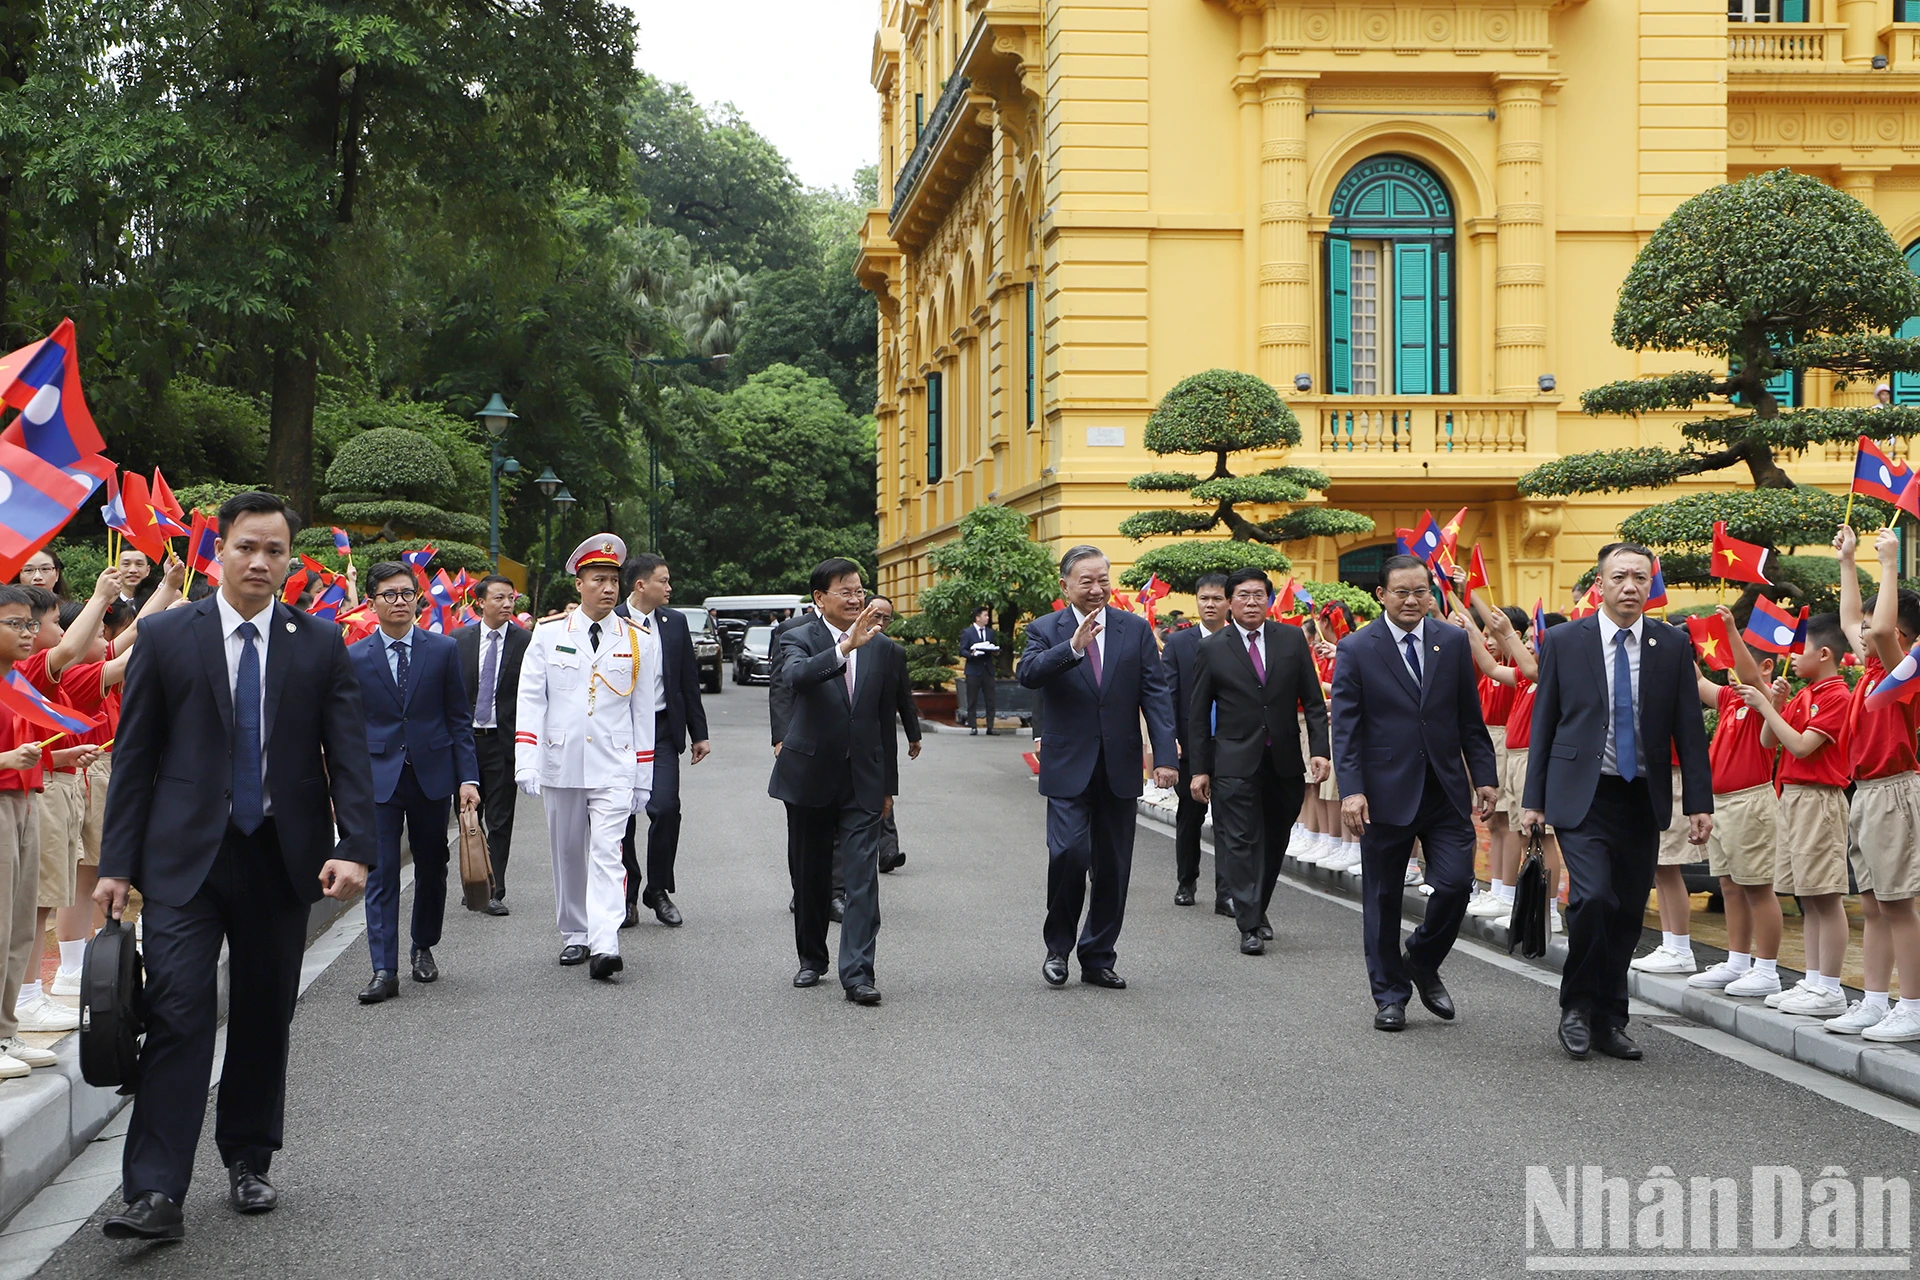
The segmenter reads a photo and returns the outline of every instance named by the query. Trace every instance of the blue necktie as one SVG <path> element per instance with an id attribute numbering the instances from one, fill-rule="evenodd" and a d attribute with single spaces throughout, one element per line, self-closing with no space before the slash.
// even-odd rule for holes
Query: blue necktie
<path id="1" fill-rule="evenodd" d="M 1422 672 L 1417 639 L 1415 635 L 1410 633 L 1404 639 L 1406 658 L 1416 684 L 1420 683 L 1422 679 Z"/>
<path id="2" fill-rule="evenodd" d="M 409 675 L 409 644 L 397 640 L 390 642 L 397 668 L 395 678 L 398 691 L 402 703 L 406 701 Z"/>
<path id="3" fill-rule="evenodd" d="M 259 658 L 254 642 L 259 633 L 252 622 L 243 622 L 237 633 L 243 641 L 234 690 L 235 739 L 232 760 L 232 824 L 243 833 L 251 836 L 264 821 L 261 730 L 261 690 Z"/>
<path id="4" fill-rule="evenodd" d="M 1612 714 L 1615 737 L 1616 771 L 1624 781 L 1633 781 L 1637 775 L 1637 753 L 1632 685 L 1627 644 L 1630 633 L 1623 630 L 1615 633 L 1616 650 L 1612 696 Z"/>
<path id="5" fill-rule="evenodd" d="M 499 649 L 503 630 L 488 633 L 486 637 L 486 654 L 479 676 L 479 694 L 475 717 L 476 724 L 494 722 Z"/>

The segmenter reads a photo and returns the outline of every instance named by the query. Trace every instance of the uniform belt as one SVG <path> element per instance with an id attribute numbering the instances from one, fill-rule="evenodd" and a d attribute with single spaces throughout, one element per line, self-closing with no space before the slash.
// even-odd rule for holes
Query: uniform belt
<path id="1" fill-rule="evenodd" d="M 497 727 L 491 728 L 485 728 L 475 727 L 472 732 L 477 736 L 492 736 L 503 731 Z"/>

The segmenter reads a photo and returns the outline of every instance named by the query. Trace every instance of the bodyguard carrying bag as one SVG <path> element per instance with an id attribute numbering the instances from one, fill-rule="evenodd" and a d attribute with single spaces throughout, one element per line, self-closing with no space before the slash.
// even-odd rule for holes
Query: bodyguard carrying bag
<path id="1" fill-rule="evenodd" d="M 123 1094 L 134 1094 L 138 1083 L 138 1058 L 143 1027 L 143 968 L 132 928 L 112 918 L 85 946 L 80 987 L 79 1059 L 83 1080 L 96 1087 L 115 1087 Z"/>
<path id="2" fill-rule="evenodd" d="M 1515 899 L 1510 921 L 1508 952 L 1511 956 L 1517 949 L 1525 958 L 1538 959 L 1546 954 L 1548 929 L 1549 897 L 1541 834 L 1537 831 L 1529 834 L 1522 864 L 1518 874 Z"/>
<path id="3" fill-rule="evenodd" d="M 469 911 L 483 911 L 494 893 L 489 855 L 478 809 L 460 809 L 458 813 L 457 851 L 464 904 Z"/>

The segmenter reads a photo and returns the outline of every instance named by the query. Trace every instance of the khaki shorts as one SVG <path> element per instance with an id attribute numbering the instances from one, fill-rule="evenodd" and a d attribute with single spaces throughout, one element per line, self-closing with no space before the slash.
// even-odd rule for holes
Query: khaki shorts
<path id="1" fill-rule="evenodd" d="M 1499 806 L 1507 814 L 1511 828 L 1515 831 L 1520 831 L 1529 755 L 1529 748 L 1505 749 L 1502 767 Z M 1553 827 L 1547 826 L 1546 833 L 1551 835 Z"/>
<path id="2" fill-rule="evenodd" d="M 1707 847 L 1711 875 L 1732 879 L 1738 885 L 1773 886 L 1779 809 L 1779 803 L 1771 784 L 1764 783 L 1732 793 L 1714 794 L 1714 821 Z"/>
<path id="3" fill-rule="evenodd" d="M 1683 796 L 1683 784 L 1679 769 L 1672 769 L 1672 811 L 1668 827 L 1660 833 L 1657 864 L 1662 866 L 1691 864 L 1702 860 L 1701 846 L 1690 845 L 1687 840 L 1689 829 L 1688 820 L 1682 812 Z"/>
<path id="4" fill-rule="evenodd" d="M 1908 772 L 1877 779 L 1857 780 L 1848 822 L 1848 855 L 1859 891 L 1872 891 L 1879 900 L 1905 900 L 1920 894 L 1920 857 L 1916 857 L 1916 841 L 1920 841 L 1920 774 Z"/>
<path id="5" fill-rule="evenodd" d="M 86 816 L 82 831 L 82 848 L 81 865 L 98 866 L 105 806 L 111 771 L 111 752 L 100 756 L 82 775 L 86 782 L 87 804 Z"/>
<path id="6" fill-rule="evenodd" d="M 81 834 L 85 819 L 85 797 L 82 780 L 77 773 L 48 772 L 39 808 L 40 826 L 38 908 L 60 908 L 74 905 L 76 871 L 82 851 Z"/>
<path id="7" fill-rule="evenodd" d="M 1785 784 L 1780 795 L 1775 860 L 1775 885 L 1777 892 L 1803 896 L 1844 895 L 1848 888 L 1846 856 L 1849 807 L 1843 789 L 1819 784 Z"/>

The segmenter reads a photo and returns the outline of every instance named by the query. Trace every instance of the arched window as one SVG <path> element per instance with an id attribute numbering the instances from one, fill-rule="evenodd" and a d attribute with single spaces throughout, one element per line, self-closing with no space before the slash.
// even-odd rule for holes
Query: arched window
<path id="1" fill-rule="evenodd" d="M 1905 373 L 1895 373 L 1891 381 L 1892 402 L 1897 405 L 1920 405 L 1920 375 Z M 1920 338 L 1920 315 L 1906 320 L 1896 332 L 1896 336 L 1903 339 Z M 1906 250 L 1906 258 L 1909 268 L 1920 274 L 1920 241 L 1917 241 Z"/>
<path id="2" fill-rule="evenodd" d="M 1453 394 L 1455 390 L 1453 280 L 1455 252 L 1454 213 L 1446 188 L 1428 168 L 1409 158 L 1389 155 L 1366 160 L 1348 173 L 1334 193 L 1326 249 L 1329 350 L 1328 387 L 1335 394 Z"/>

